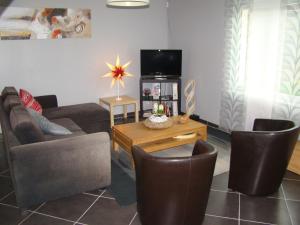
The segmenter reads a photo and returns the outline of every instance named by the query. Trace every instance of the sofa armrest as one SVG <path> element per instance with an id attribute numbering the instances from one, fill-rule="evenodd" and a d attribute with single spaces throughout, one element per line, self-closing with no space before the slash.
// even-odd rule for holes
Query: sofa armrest
<path id="1" fill-rule="evenodd" d="M 59 198 L 64 197 L 107 186 L 111 183 L 111 178 L 110 138 L 108 134 L 103 132 L 56 140 L 36 143 L 18 146 L 11 148 L 11 160 L 17 200 L 19 207 L 26 208 L 32 205 Z"/>
<path id="2" fill-rule="evenodd" d="M 46 109 L 47 108 L 51 108 L 58 107 L 58 104 L 56 95 L 43 95 L 45 96 L 41 96 L 33 97 L 41 104 L 42 108 Z"/>

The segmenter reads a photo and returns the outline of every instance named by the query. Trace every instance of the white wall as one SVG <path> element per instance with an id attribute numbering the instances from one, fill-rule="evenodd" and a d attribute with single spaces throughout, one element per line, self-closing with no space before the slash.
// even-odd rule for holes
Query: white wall
<path id="1" fill-rule="evenodd" d="M 219 124 L 220 101 L 223 75 L 224 30 L 224 18 L 225 0 L 170 0 L 168 12 L 169 18 L 169 47 L 174 48 L 183 49 L 183 85 L 187 79 L 194 79 L 197 81 L 196 97 L 196 112 L 201 118 L 217 124 Z M 182 110 L 185 110 L 184 101 L 182 101 Z"/>
<path id="2" fill-rule="evenodd" d="M 19 41 L 0 41 L 0 90 L 5 86 L 10 85 L 27 89 L 36 95 L 57 93 L 61 105 L 85 102 L 98 102 L 99 97 L 115 95 L 116 90 L 109 87 L 110 79 L 100 78 L 108 70 L 104 62 L 114 62 L 116 55 L 120 54 L 122 63 L 132 59 L 132 64 L 128 70 L 137 76 L 125 79 L 126 87 L 120 94 L 127 94 L 139 98 L 139 76 L 140 71 L 139 50 L 145 48 L 174 48 L 183 49 L 183 84 L 188 79 L 195 79 L 197 83 L 197 113 L 201 118 L 219 124 L 219 116 L 223 71 L 224 29 L 224 0 L 169 0 L 169 6 L 168 13 L 165 5 L 167 0 L 152 0 L 150 8 L 142 9 L 113 9 L 105 7 L 105 0 L 14 0 L 11 6 L 34 7 L 53 7 L 92 8 L 92 39 L 41 40 Z M 184 111 L 184 100 L 182 108 Z"/>
<path id="3" fill-rule="evenodd" d="M 125 79 L 126 87 L 120 94 L 127 94 L 139 98 L 139 77 L 140 69 L 139 50 L 146 48 L 168 48 L 168 38 L 166 0 L 152 0 L 150 8 L 140 9 L 112 9 L 105 6 L 106 0 L 14 0 L 10 6 L 30 7 L 87 8 L 92 9 L 92 39 L 84 39 L 42 40 L 0 41 L 0 91 L 5 86 L 11 85 L 20 88 L 24 88 L 30 91 L 35 95 L 52 94 L 54 93 L 58 95 L 60 105 L 87 102 L 98 102 L 99 97 L 111 96 L 116 94 L 116 90 L 109 87 L 111 80 L 101 78 L 101 76 L 109 71 L 104 62 L 114 62 L 117 54 L 119 54 L 123 63 L 132 60 L 132 64 L 127 70 L 136 76 L 134 78 Z"/>

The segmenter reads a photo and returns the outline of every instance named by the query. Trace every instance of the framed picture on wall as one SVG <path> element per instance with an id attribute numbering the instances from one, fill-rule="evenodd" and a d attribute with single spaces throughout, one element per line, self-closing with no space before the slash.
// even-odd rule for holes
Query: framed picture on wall
<path id="1" fill-rule="evenodd" d="M 36 39 L 51 39 L 74 38 L 87 38 L 91 37 L 91 9 L 52 8 L 43 8 L 39 9 L 15 7 L 8 7 L 0 6 L 0 40 L 13 40 Z"/>

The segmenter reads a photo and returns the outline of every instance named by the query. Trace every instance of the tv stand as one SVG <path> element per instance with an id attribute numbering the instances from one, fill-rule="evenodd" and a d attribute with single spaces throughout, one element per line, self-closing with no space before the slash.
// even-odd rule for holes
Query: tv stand
<path id="1" fill-rule="evenodd" d="M 181 81 L 180 77 L 171 78 L 157 77 L 153 78 L 145 77 L 140 78 L 140 116 L 144 118 L 149 116 L 152 112 L 153 106 L 154 103 L 163 104 L 169 108 L 171 116 L 175 115 L 179 115 L 181 112 Z"/>

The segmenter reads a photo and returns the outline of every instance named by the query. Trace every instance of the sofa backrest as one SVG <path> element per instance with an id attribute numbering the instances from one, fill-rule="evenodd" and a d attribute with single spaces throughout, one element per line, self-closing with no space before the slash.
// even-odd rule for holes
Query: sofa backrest
<path id="1" fill-rule="evenodd" d="M 9 117 L 9 113 L 7 113 L 4 109 L 2 97 L 1 95 L 0 100 L 0 119 L 2 131 L 3 136 L 4 140 L 5 148 L 8 149 L 8 148 L 20 145 L 20 143 L 14 133 L 11 127 Z"/>
<path id="2" fill-rule="evenodd" d="M 1 93 L 0 100 L 0 119 L 4 141 L 5 146 L 7 150 L 12 147 L 23 144 L 26 144 L 43 141 L 45 140 L 44 134 L 25 108 L 19 98 L 17 90 L 13 87 L 5 87 Z"/>
<path id="3" fill-rule="evenodd" d="M 6 87 L 2 90 L 1 95 L 3 102 L 7 96 L 10 95 L 14 95 L 18 96 L 18 93 L 15 87 Z"/>
<path id="4" fill-rule="evenodd" d="M 8 95 L 5 99 L 3 103 L 3 107 L 5 111 L 5 112 L 9 114 L 11 110 L 14 106 L 22 105 L 22 103 L 19 97 L 20 96 L 14 95 Z"/>

